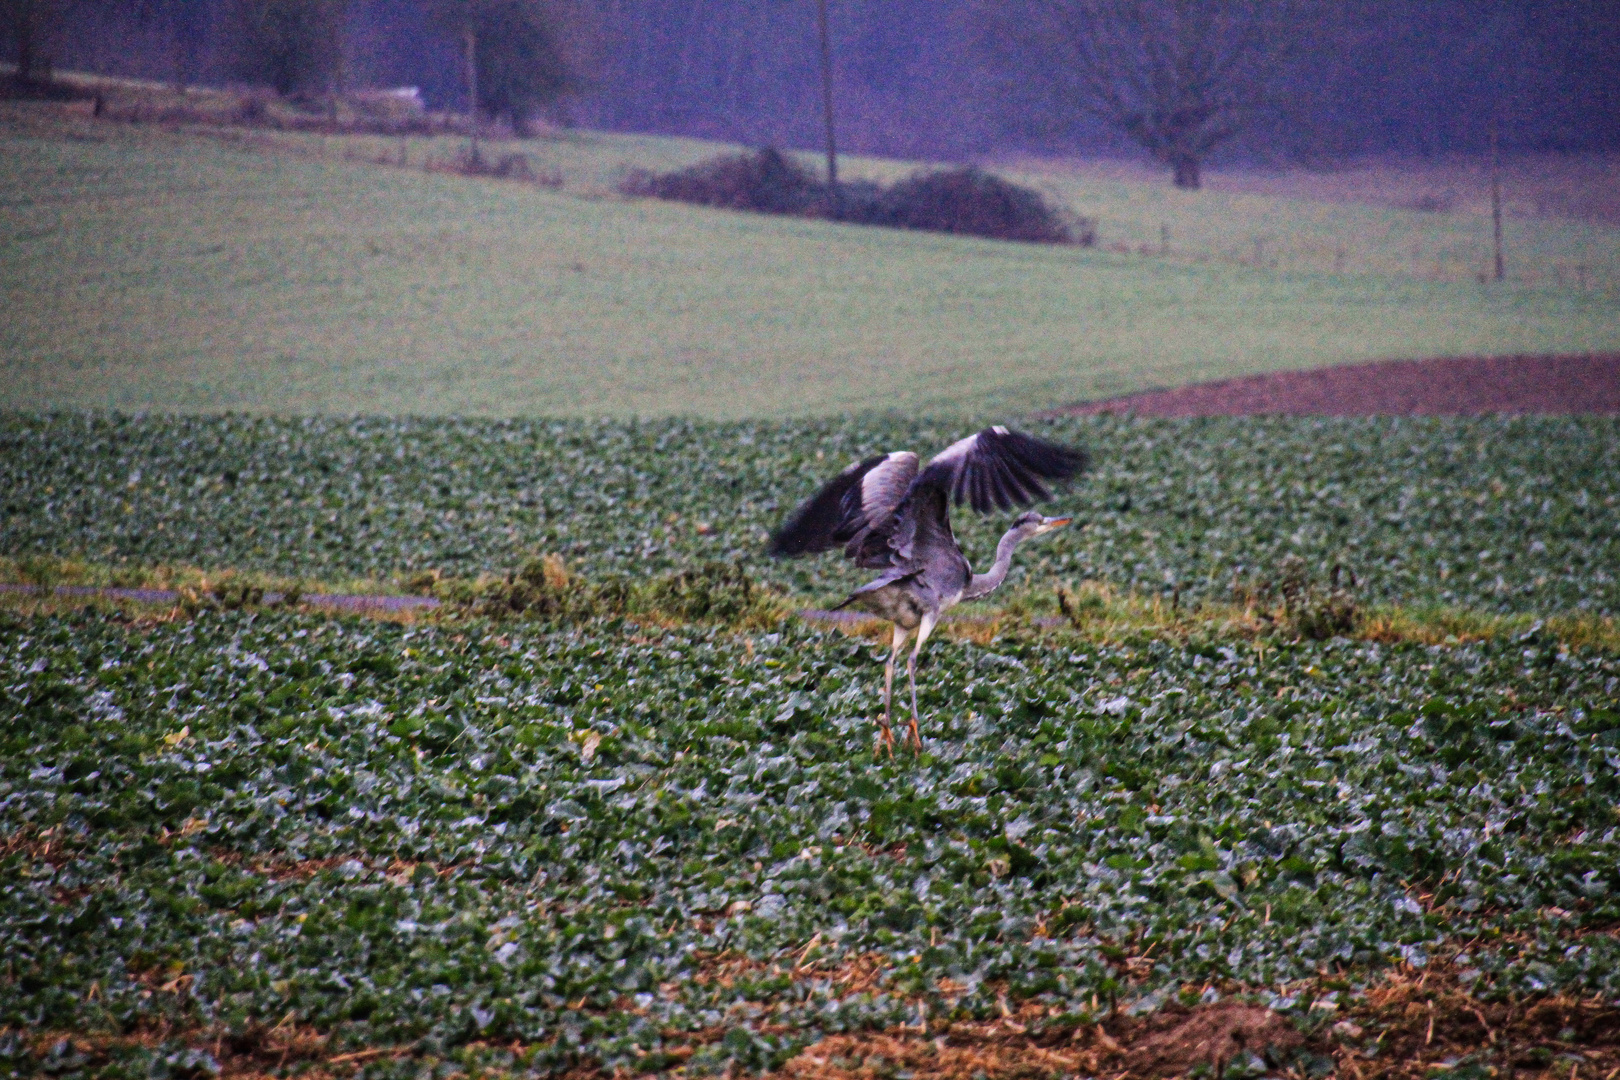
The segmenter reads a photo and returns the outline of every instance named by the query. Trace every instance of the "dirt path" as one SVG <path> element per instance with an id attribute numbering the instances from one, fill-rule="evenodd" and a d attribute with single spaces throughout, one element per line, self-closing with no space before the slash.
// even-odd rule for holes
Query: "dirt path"
<path id="1" fill-rule="evenodd" d="M 1224 380 L 1071 405 L 1053 411 L 1058 414 L 1134 413 L 1149 416 L 1196 416 L 1269 414 L 1358 416 L 1369 415 L 1455 415 L 1489 413 L 1620 414 L 1620 354 L 1579 356 L 1468 357 L 1358 364 Z"/>

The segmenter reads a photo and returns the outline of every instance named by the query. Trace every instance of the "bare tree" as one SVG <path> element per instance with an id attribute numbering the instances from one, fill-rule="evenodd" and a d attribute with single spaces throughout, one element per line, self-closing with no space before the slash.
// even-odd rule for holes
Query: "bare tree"
<path id="1" fill-rule="evenodd" d="M 1214 148 L 1234 137 L 1276 103 L 1275 85 L 1304 36 L 1307 13 L 1304 0 L 1033 0 L 1033 19 L 1019 36 L 1057 53 L 1065 68 L 1068 94 L 1080 107 L 1126 135 L 1171 169 L 1176 187 L 1198 189 L 1203 161 Z"/>
<path id="2" fill-rule="evenodd" d="M 568 33 L 579 17 L 576 11 L 559 0 L 434 0 L 430 10 L 439 26 L 466 50 L 471 113 L 508 118 L 520 134 L 536 112 L 579 86 L 579 78 L 565 44 Z"/>
<path id="3" fill-rule="evenodd" d="M 233 70 L 240 77 L 269 83 L 280 94 L 333 91 L 340 77 L 347 3 L 343 0 L 236 0 L 233 13 Z"/>
<path id="4" fill-rule="evenodd" d="M 828 185 L 835 207 L 839 204 L 839 194 L 833 102 L 833 74 L 827 0 L 817 0 L 818 33 Z"/>
<path id="5" fill-rule="evenodd" d="M 15 46 L 16 80 L 22 83 L 34 82 L 39 76 L 42 62 L 39 49 L 58 14 L 59 0 L 0 0 L 0 31 L 8 32 Z M 49 78 L 48 68 L 45 77 Z"/>

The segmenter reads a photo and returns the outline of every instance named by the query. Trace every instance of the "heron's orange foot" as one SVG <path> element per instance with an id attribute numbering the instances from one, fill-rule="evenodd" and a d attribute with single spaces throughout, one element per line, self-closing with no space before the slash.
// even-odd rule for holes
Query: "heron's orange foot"
<path id="1" fill-rule="evenodd" d="M 874 757 L 878 754 L 880 747 L 886 751 L 892 762 L 894 755 L 894 741 L 892 733 L 892 729 L 885 718 L 881 723 L 880 728 L 881 742 L 874 746 Z"/>

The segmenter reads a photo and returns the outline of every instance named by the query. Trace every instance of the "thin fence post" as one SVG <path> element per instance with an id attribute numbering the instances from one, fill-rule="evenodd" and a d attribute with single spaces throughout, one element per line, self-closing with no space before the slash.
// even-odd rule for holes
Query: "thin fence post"
<path id="1" fill-rule="evenodd" d="M 1494 280 L 1499 282 L 1505 279 L 1505 268 L 1503 252 L 1503 245 L 1499 151 L 1498 119 L 1493 115 L 1490 123 L 1489 134 L 1491 192 L 1493 226 L 1493 250 Z"/>
<path id="2" fill-rule="evenodd" d="M 481 163 L 479 144 L 478 88 L 476 54 L 476 31 L 468 29 L 465 35 L 466 63 L 469 92 L 470 148 L 470 164 L 475 167 Z"/>
<path id="3" fill-rule="evenodd" d="M 827 170 L 829 191 L 836 213 L 841 207 L 838 183 L 833 103 L 831 47 L 827 6 L 827 0 L 818 0 L 817 6 L 826 148 Z"/>

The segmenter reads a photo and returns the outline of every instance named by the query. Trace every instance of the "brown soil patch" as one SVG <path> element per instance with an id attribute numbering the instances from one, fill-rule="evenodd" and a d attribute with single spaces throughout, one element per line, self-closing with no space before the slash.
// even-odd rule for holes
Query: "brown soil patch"
<path id="1" fill-rule="evenodd" d="M 899 1071 L 910 1072 L 915 1080 L 1000 1080 L 1094 1073 L 1109 1051 L 1104 1047 L 1075 1048 L 1064 1041 L 1053 1047 L 1042 1046 L 1010 1032 L 1002 1036 L 964 1037 L 953 1030 L 951 1035 L 931 1039 L 908 1033 L 843 1035 L 826 1038 L 785 1064 L 778 1075 L 799 1080 L 887 1080 Z"/>
<path id="2" fill-rule="evenodd" d="M 1495 1076 L 1562 1078 L 1573 1076 L 1609 1078 L 1620 1075 L 1620 1009 L 1598 999 L 1583 1000 L 1565 995 L 1502 1001 L 1484 1001 L 1470 996 L 1454 963 L 1442 962 L 1421 971 L 1405 968 L 1392 972 L 1360 1000 L 1326 1034 L 1337 1043 L 1338 1075 L 1355 1079 L 1419 1080 L 1450 1064 L 1470 1063 L 1491 1071 Z M 1367 1059 L 1365 1049 L 1377 1047 L 1376 1059 Z"/>
<path id="3" fill-rule="evenodd" d="M 1383 415 L 1468 415 L 1489 413 L 1620 414 L 1620 353 L 1579 356 L 1472 357 L 1367 363 L 1247 377 L 1146 392 L 1063 407 L 1056 414 L 1078 415 L 1116 413 L 1171 417 L 1268 414 L 1354 416 Z"/>
<path id="4" fill-rule="evenodd" d="M 773 1075 L 786 1080 L 992 1080 L 1043 1080 L 1056 1076 L 1092 1076 L 1118 1080 L 1151 1080 L 1198 1075 L 1219 1076 L 1225 1065 L 1249 1053 L 1266 1060 L 1278 1076 L 1320 1075 L 1323 1067 L 1349 1080 L 1425 1080 L 1463 1066 L 1515 1080 L 1615 1079 L 1620 1076 L 1620 1009 L 1613 1002 L 1562 995 L 1490 1000 L 1473 997 L 1454 958 L 1436 958 L 1421 970 L 1404 965 L 1388 970 L 1362 995 L 1314 1009 L 1309 1030 L 1302 1032 L 1291 1018 L 1235 997 L 1191 1008 L 1177 1001 L 1141 1018 L 1119 1015 L 1085 1025 L 1033 1001 L 1011 1002 L 1003 995 L 990 1019 L 949 1022 L 925 1019 L 920 997 L 916 1021 L 884 1030 L 832 1035 L 807 1048 Z M 354 1077 L 368 1062 L 435 1055 L 415 1044 L 353 1049 L 334 1047 L 325 1032 L 299 1024 L 291 1012 L 280 1023 L 231 1032 L 216 1028 L 141 1030 L 125 1035 L 84 1036 L 65 1032 L 31 1034 L 26 1040 L 37 1058 L 64 1040 L 94 1064 L 106 1063 L 118 1049 L 177 1039 L 214 1055 L 222 1080 L 284 1075 L 289 1065 L 311 1079 Z M 840 995 L 875 991 L 892 968 L 875 953 L 817 960 L 814 940 L 773 964 L 729 952 L 701 957 L 696 982 L 728 986 L 761 977 L 830 980 Z M 648 1051 L 645 1070 L 680 1079 L 698 1047 L 720 1040 L 730 1023 L 698 1031 L 664 1030 L 661 1045 Z M 148 973 L 144 980 L 164 993 L 184 994 L 190 989 L 171 964 Z M 1294 985 L 1289 991 L 1316 1001 L 1345 984 L 1324 976 L 1323 981 Z M 608 1072 L 582 1063 L 565 1080 L 608 1080 Z M 645 1012 L 627 998 L 588 1012 Z M 523 1054 L 533 1046 L 475 1043 L 473 1047 Z M 785 1036 L 793 1029 L 778 1023 L 755 1024 L 760 1032 Z M 951 997 L 963 989 L 943 979 L 935 989 Z M 659 988 L 666 997 L 680 992 L 677 983 Z"/>
<path id="5" fill-rule="evenodd" d="M 286 1075 L 289 1065 L 307 1080 L 319 1080 L 352 1074 L 354 1066 L 366 1061 L 409 1055 L 411 1047 L 369 1050 L 327 1056 L 327 1038 L 311 1028 L 287 1022 L 273 1026 L 253 1025 L 232 1035 L 221 1031 L 175 1031 L 165 1027 L 120 1035 L 86 1035 L 62 1032 L 42 1032 L 28 1040 L 36 1058 L 44 1058 L 54 1046 L 83 1056 L 92 1070 L 102 1069 L 117 1053 L 141 1047 L 155 1050 L 174 1039 L 183 1040 L 191 1048 L 213 1056 L 220 1080 L 257 1080 Z"/>
<path id="6" fill-rule="evenodd" d="M 889 964 L 880 954 L 870 953 L 824 959 L 816 952 L 821 940 L 819 933 L 801 949 L 777 962 L 761 962 L 731 951 L 720 954 L 698 954 L 695 958 L 698 968 L 691 981 L 700 985 L 717 985 L 730 990 L 739 980 L 758 979 L 774 979 L 786 975 L 796 981 L 827 981 L 842 995 L 871 991 L 890 969 Z M 679 988 L 671 982 L 662 988 L 671 995 Z"/>
<path id="7" fill-rule="evenodd" d="M 1003 998 L 1000 1017 L 988 1022 L 959 1022 L 941 1026 L 919 1024 L 826 1038 L 784 1065 L 779 1075 L 796 1080 L 884 1080 L 909 1071 L 915 1080 L 1029 1080 L 1057 1075 L 1105 1076 L 1112 1080 L 1151 1080 L 1200 1074 L 1219 1075 L 1222 1066 L 1249 1052 L 1280 1066 L 1277 1075 L 1303 1075 L 1307 1064 L 1332 1063 L 1335 1076 L 1366 1080 L 1427 1080 L 1443 1070 L 1474 1064 L 1494 1076 L 1562 1080 L 1572 1074 L 1610 1080 L 1620 1076 L 1620 1007 L 1564 995 L 1491 1002 L 1471 996 L 1455 962 L 1438 959 L 1422 970 L 1404 966 L 1388 971 L 1367 993 L 1336 1010 L 1318 1011 L 1310 1032 L 1301 1032 L 1289 1017 L 1234 999 L 1189 1008 L 1174 1002 L 1152 1015 L 1138 1018 L 1119 1016 L 1078 1028 L 1028 1002 L 1010 1007 Z M 1319 998 L 1327 989 L 1318 985 L 1308 996 Z"/>

